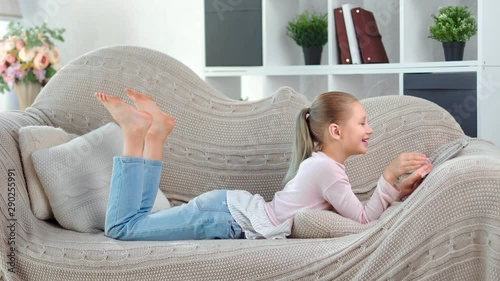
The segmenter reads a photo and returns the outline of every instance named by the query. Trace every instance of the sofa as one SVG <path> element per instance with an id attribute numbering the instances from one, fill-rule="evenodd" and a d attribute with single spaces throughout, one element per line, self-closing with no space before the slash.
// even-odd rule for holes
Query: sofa
<path id="1" fill-rule="evenodd" d="M 30 198 L 26 180 L 35 175 L 24 170 L 19 141 L 19 129 L 29 126 L 47 126 L 61 129 L 77 136 L 85 135 L 113 121 L 109 114 L 93 95 L 97 91 L 119 96 L 129 103 L 123 90 L 128 87 L 147 94 L 176 119 L 176 127 L 165 144 L 160 190 L 169 200 L 171 205 L 179 205 L 204 192 L 215 189 L 241 189 L 260 194 L 268 201 L 279 188 L 289 163 L 296 113 L 312 102 L 289 87 L 282 87 L 273 94 L 259 101 L 239 101 L 230 99 L 215 90 L 179 61 L 161 52 L 134 46 L 113 46 L 95 50 L 73 60 L 57 73 L 43 89 L 32 106 L 23 111 L 0 112 L 0 176 L 1 280 L 317 280 L 500 280 L 500 149 L 488 141 L 465 136 L 460 127 L 449 113 L 432 102 L 410 96 L 383 96 L 361 100 L 374 131 L 366 154 L 351 157 L 344 163 L 355 194 L 363 201 L 369 199 L 384 168 L 401 152 L 414 151 L 436 157 L 457 139 L 467 139 L 469 145 L 453 158 L 434 168 L 415 192 L 404 201 L 392 204 L 378 220 L 362 225 L 330 211 L 301 211 L 296 216 L 291 237 L 282 240 L 140 241 L 119 241 L 106 237 L 102 231 L 81 232 L 65 228 L 55 219 L 41 219 L 36 217 L 30 204 L 41 198 Z M 91 157 L 84 160 L 92 164 Z"/>

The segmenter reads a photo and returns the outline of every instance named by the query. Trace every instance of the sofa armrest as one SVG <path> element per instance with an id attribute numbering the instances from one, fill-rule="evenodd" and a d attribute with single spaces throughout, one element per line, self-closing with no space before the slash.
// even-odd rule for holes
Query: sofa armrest
<path id="1" fill-rule="evenodd" d="M 500 149 L 490 142 L 478 139 L 469 138 L 470 144 L 456 157 L 433 169 L 415 192 L 404 202 L 394 202 L 381 216 L 378 220 L 365 224 L 361 224 L 331 211 L 309 210 L 297 213 L 291 235 L 292 238 L 333 238 L 362 232 L 371 229 L 379 227 L 389 228 L 398 221 L 411 226 L 411 222 L 405 222 L 407 215 L 413 215 L 421 211 L 426 212 L 426 217 L 444 217 L 451 216 L 443 212 L 454 213 L 453 206 L 457 206 L 457 210 L 466 207 L 459 205 L 466 203 L 467 199 L 477 197 L 477 202 L 482 202 L 479 197 L 492 195 L 500 200 L 497 196 L 500 192 Z M 432 208 L 432 213 L 425 208 Z"/>

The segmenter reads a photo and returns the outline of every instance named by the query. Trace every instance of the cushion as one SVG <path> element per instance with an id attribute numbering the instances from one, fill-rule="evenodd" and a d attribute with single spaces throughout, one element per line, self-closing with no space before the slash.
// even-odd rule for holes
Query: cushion
<path id="1" fill-rule="evenodd" d="M 67 142 L 77 137 L 79 135 L 67 133 L 62 129 L 49 126 L 27 126 L 21 128 L 19 131 L 19 143 L 22 159 L 22 163 L 26 180 L 28 193 L 30 200 L 31 209 L 36 218 L 43 220 L 53 219 L 54 217 L 46 194 L 34 168 L 31 158 L 32 153 L 39 149 L 56 146 Z"/>
<path id="2" fill-rule="evenodd" d="M 53 147 L 41 149 L 32 153 L 33 164 L 49 200 L 55 218 L 62 227 L 75 231 L 97 233 L 104 230 L 105 218 L 114 156 L 121 155 L 123 142 L 122 134 L 119 126 L 114 123 L 109 123 L 101 127 L 66 143 Z M 159 189 L 152 212 L 170 207 L 169 202 Z"/>
<path id="3" fill-rule="evenodd" d="M 334 211 L 328 210 L 303 210 L 298 212 L 295 216 L 290 238 L 335 238 L 360 233 L 377 225 L 383 222 L 386 218 L 390 217 L 401 210 L 402 202 L 396 201 L 391 204 L 381 215 L 379 219 L 363 224 L 342 216 Z"/>

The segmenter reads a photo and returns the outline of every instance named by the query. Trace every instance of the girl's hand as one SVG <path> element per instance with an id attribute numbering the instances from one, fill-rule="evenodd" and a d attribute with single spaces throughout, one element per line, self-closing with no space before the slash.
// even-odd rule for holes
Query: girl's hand
<path id="1" fill-rule="evenodd" d="M 417 153 L 401 153 L 397 158 L 393 160 L 383 172 L 383 176 L 386 181 L 392 185 L 394 185 L 397 179 L 403 175 L 410 172 L 420 168 L 424 165 L 428 164 L 429 160 L 425 154 Z"/>
<path id="2" fill-rule="evenodd" d="M 401 200 L 403 198 L 413 193 L 423 180 L 423 177 L 428 174 L 431 170 L 432 168 L 432 164 L 427 164 L 416 170 L 409 176 L 405 179 L 396 185 L 399 187 L 400 191 L 399 199 Z"/>

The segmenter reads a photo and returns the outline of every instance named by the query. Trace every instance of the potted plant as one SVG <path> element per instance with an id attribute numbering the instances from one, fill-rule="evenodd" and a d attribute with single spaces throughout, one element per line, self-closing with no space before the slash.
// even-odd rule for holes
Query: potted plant
<path id="1" fill-rule="evenodd" d="M 468 40 L 477 33 L 477 25 L 475 19 L 467 6 L 447 6 L 439 9 L 439 13 L 436 15 L 432 15 L 435 24 L 429 27 L 430 34 L 429 37 L 438 41 L 442 42 L 446 61 L 451 61 L 462 60 L 465 43 Z"/>
<path id="2" fill-rule="evenodd" d="M 288 22 L 286 34 L 295 41 L 297 45 L 302 46 L 306 65 L 320 64 L 323 46 L 327 43 L 328 37 L 328 22 L 326 13 L 323 14 L 314 12 L 310 13 L 306 11 L 295 17 L 292 21 Z"/>
<path id="3" fill-rule="evenodd" d="M 58 53 L 52 41 L 53 40 L 65 41 L 62 36 L 66 29 L 49 29 L 45 22 L 41 26 L 37 26 L 30 28 L 24 28 L 20 23 L 9 22 L 7 32 L 0 42 L 0 93 L 8 91 L 13 87 L 19 102 L 19 107 L 22 110 L 31 105 L 41 89 L 56 72 L 61 68 Z"/>

